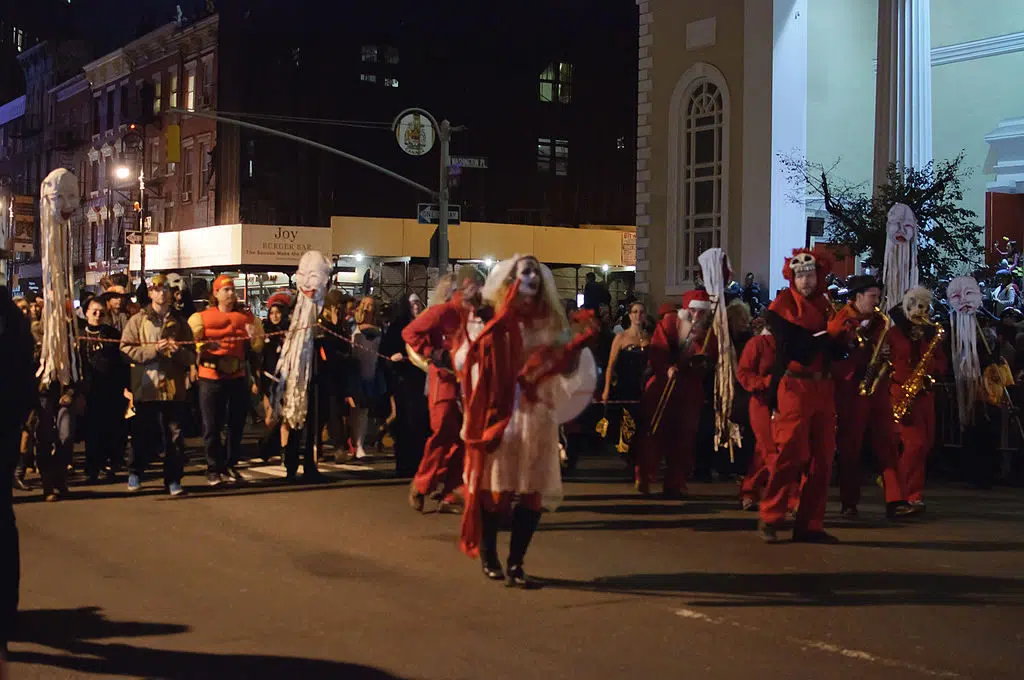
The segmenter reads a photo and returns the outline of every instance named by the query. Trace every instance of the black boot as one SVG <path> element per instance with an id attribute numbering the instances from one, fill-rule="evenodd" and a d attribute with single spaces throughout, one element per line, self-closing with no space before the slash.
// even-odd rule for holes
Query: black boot
<path id="1" fill-rule="evenodd" d="M 532 586 L 523 569 L 524 558 L 540 519 L 540 512 L 529 509 L 521 505 L 517 505 L 513 512 L 509 554 L 508 561 L 508 578 L 505 584 L 509 587 L 528 588 Z"/>
<path id="2" fill-rule="evenodd" d="M 488 579 L 495 580 L 504 580 L 505 577 L 501 563 L 498 557 L 497 546 L 497 536 L 501 518 L 499 513 L 495 512 L 481 511 L 483 528 L 480 549 L 480 559 L 483 572 Z"/>

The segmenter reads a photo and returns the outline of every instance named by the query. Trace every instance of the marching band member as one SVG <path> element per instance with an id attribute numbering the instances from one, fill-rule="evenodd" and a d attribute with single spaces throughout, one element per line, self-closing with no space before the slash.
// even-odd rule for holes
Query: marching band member
<path id="1" fill-rule="evenodd" d="M 404 329 L 402 336 L 415 361 L 425 361 L 428 366 L 428 400 L 431 434 L 426 443 L 423 457 L 410 487 L 409 501 L 415 511 L 423 511 L 425 498 L 442 488 L 446 495 L 440 506 L 441 512 L 458 512 L 458 500 L 454 493 L 462 484 L 464 456 L 464 445 L 460 432 L 463 425 L 463 417 L 459 404 L 460 392 L 458 379 L 453 369 L 451 355 L 465 337 L 466 327 L 481 304 L 481 288 L 484 282 L 481 273 L 473 266 L 463 266 L 458 270 L 454 282 L 449 280 L 439 287 L 439 300 L 426 309 Z"/>
<path id="2" fill-rule="evenodd" d="M 932 293 L 923 287 L 913 287 L 906 292 L 900 305 L 893 313 L 894 326 L 889 333 L 892 369 L 891 398 L 894 408 L 894 420 L 902 413 L 895 426 L 903 449 L 899 464 L 900 477 L 910 503 L 918 511 L 925 510 L 922 495 L 925 483 L 927 459 L 934 447 L 936 422 L 935 394 L 931 391 L 928 376 L 942 376 L 947 369 L 947 359 L 942 336 L 945 330 L 930 321 Z"/>
<path id="3" fill-rule="evenodd" d="M 751 429 L 755 439 L 754 454 L 741 486 L 741 505 L 743 510 L 754 510 L 769 475 L 767 461 L 775 456 L 775 447 L 771 426 L 771 413 L 767 393 L 772 381 L 772 371 L 775 361 L 775 341 L 769 329 L 765 328 L 761 333 L 748 341 L 738 361 L 736 375 L 738 382 L 750 395 L 748 410 Z"/>
<path id="4" fill-rule="evenodd" d="M 861 455 L 864 438 L 869 431 L 873 450 L 880 469 L 886 505 L 886 516 L 892 518 L 913 514 L 914 510 L 906 500 L 899 474 L 898 436 L 894 427 L 889 386 L 887 337 L 889 333 L 889 318 L 877 308 L 881 303 L 881 286 L 873 276 L 855 276 L 848 279 L 849 301 L 829 323 L 830 331 L 838 335 L 855 328 L 857 337 L 863 341 L 863 346 L 853 345 L 847 358 L 833 365 L 836 403 L 841 515 L 850 518 L 857 517 L 861 491 Z"/>
<path id="5" fill-rule="evenodd" d="M 693 470 L 697 432 L 705 399 L 703 384 L 704 370 L 716 360 L 717 343 L 708 341 L 712 306 L 709 294 L 701 289 L 684 293 L 682 310 L 674 315 L 666 309 L 654 331 L 649 348 L 649 363 L 653 373 L 646 383 L 642 398 L 643 424 L 637 428 L 640 436 L 635 484 L 637 490 L 646 495 L 655 479 L 663 455 L 667 463 L 662 495 L 670 499 L 684 499 L 687 488 L 686 480 Z"/>
<path id="6" fill-rule="evenodd" d="M 804 470 L 806 474 L 794 523 L 793 540 L 800 542 L 835 542 L 835 538 L 825 532 L 823 523 L 833 454 L 835 450 L 835 412 L 833 383 L 828 372 L 830 360 L 835 355 L 842 356 L 838 346 L 842 339 L 833 337 L 828 330 L 828 321 L 835 312 L 825 293 L 825 279 L 830 270 L 830 263 L 823 256 L 799 248 L 786 260 L 783 272 L 791 287 L 780 292 L 769 308 L 766 321 L 776 339 L 776 361 L 768 396 L 774 409 L 772 424 L 777 454 L 768 461 L 769 477 L 760 505 L 759 533 L 765 542 L 778 542 L 778 528 L 785 519 L 790 497 Z"/>

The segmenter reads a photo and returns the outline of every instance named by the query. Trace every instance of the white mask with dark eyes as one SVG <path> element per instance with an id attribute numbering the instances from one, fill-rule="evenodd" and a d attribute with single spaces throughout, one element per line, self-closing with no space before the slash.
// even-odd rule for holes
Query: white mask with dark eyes
<path id="1" fill-rule="evenodd" d="M 525 297 L 530 298 L 534 297 L 539 293 L 541 284 L 541 272 L 538 263 L 529 257 L 518 261 L 516 267 L 516 277 L 519 282 L 519 295 Z"/>

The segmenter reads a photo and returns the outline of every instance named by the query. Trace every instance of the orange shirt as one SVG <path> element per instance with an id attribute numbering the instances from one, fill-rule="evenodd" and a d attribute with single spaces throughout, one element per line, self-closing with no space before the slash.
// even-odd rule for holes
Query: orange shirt
<path id="1" fill-rule="evenodd" d="M 198 374 L 200 378 L 215 380 L 240 378 L 246 374 L 245 362 L 247 342 L 249 338 L 247 327 L 256 325 L 252 313 L 241 311 L 222 312 L 217 306 L 212 306 L 190 318 L 189 323 L 197 340 L 218 343 L 214 348 L 201 343 L 199 347 L 199 365 Z"/>

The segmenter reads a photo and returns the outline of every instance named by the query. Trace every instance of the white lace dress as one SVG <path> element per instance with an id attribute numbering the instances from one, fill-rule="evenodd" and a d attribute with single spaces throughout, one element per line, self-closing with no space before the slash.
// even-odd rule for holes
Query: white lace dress
<path id="1" fill-rule="evenodd" d="M 517 386 L 513 413 L 497 450 L 487 457 L 482 474 L 480 489 L 489 491 L 542 494 L 544 509 L 551 511 L 557 509 L 563 499 L 559 450 L 559 425 L 577 416 L 590 402 L 594 393 L 597 377 L 596 363 L 590 349 L 583 349 L 578 364 L 571 374 L 551 376 L 543 382 L 539 390 L 539 400 L 535 402 L 525 399 Z M 524 349 L 528 352 L 541 346 L 551 344 L 549 333 L 523 328 Z M 468 346 L 460 348 L 455 357 L 456 365 L 461 368 Z M 470 389 L 477 383 L 477 371 L 473 368 Z"/>

